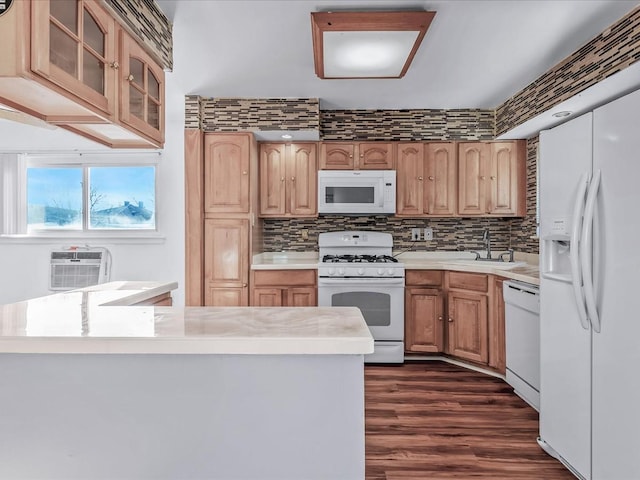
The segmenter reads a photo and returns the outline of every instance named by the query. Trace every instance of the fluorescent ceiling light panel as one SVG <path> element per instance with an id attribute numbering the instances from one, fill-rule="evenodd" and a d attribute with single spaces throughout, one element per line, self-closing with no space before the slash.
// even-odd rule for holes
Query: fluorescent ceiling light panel
<path id="1" fill-rule="evenodd" d="M 406 72 L 436 12 L 416 11 L 401 11 L 399 12 L 320 12 L 311 14 L 315 66 L 316 74 L 321 78 L 401 78 Z"/>

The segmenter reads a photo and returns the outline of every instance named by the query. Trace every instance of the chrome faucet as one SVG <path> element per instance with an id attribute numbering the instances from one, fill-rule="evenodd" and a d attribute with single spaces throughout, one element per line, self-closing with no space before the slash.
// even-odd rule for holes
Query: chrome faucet
<path id="1" fill-rule="evenodd" d="M 491 242 L 489 229 L 485 229 L 483 235 L 483 240 L 485 244 L 487 252 L 487 260 L 488 260 L 492 259 L 491 252 Z"/>

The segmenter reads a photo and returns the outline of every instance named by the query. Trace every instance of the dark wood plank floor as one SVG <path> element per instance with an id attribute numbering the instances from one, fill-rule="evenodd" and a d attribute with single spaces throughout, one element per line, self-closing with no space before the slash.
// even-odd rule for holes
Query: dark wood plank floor
<path id="1" fill-rule="evenodd" d="M 543 452 L 536 442 L 538 431 L 538 413 L 512 392 L 508 384 L 499 379 L 442 362 L 407 363 L 401 366 L 365 366 L 366 442 L 366 480 L 473 479 L 514 480 L 518 479 L 575 480 L 572 474 L 557 461 Z"/>

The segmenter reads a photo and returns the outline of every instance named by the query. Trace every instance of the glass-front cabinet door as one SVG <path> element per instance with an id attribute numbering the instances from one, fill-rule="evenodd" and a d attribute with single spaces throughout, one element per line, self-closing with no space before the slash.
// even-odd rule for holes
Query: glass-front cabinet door
<path id="1" fill-rule="evenodd" d="M 116 57 L 115 20 L 93 0 L 39 0 L 32 2 L 32 23 L 31 70 L 110 116 L 115 116 L 116 96 L 116 73 L 119 67 Z"/>
<path id="2" fill-rule="evenodd" d="M 164 72 L 148 54 L 127 33 L 121 31 L 121 51 L 122 71 L 120 87 L 121 91 L 120 120 L 144 134 L 161 143 L 164 141 Z"/>

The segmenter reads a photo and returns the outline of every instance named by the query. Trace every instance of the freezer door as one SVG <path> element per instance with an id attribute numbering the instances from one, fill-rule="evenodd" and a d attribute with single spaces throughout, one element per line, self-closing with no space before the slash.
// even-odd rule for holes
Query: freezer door
<path id="1" fill-rule="evenodd" d="M 585 172 L 590 176 L 592 157 L 592 115 L 588 114 L 540 134 L 539 180 L 539 202 L 541 225 L 540 346 L 540 438 L 550 447 L 575 471 L 586 479 L 591 479 L 591 368 L 591 329 L 584 329 L 579 317 L 572 285 L 572 275 L 569 258 L 571 233 L 572 214 L 581 178 Z"/>
<path id="2" fill-rule="evenodd" d="M 593 480 L 640 479 L 640 377 L 638 373 L 640 366 L 640 296 L 638 290 L 638 277 L 640 270 L 640 221 L 635 209 L 640 203 L 640 90 L 596 110 L 594 114 L 594 169 L 600 169 L 602 173 L 597 208 L 597 222 L 594 229 L 594 256 L 597 304 L 601 320 L 601 332 L 593 335 Z"/>

